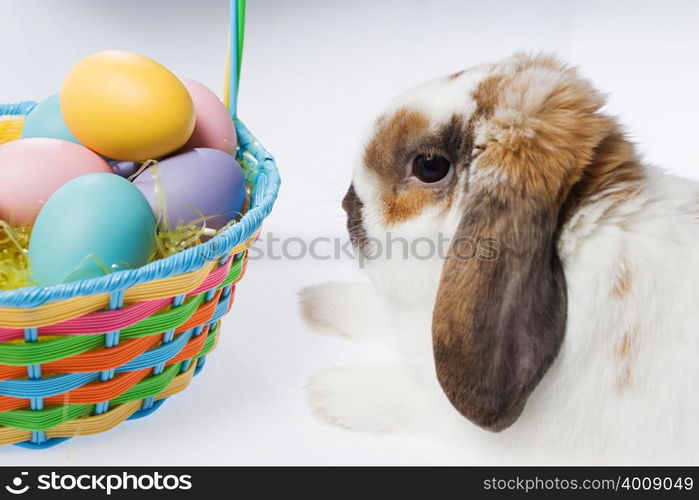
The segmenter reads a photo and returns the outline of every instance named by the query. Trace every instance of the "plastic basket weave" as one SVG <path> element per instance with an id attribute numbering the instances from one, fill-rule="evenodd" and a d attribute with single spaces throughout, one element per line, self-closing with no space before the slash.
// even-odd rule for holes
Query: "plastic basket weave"
<path id="1" fill-rule="evenodd" d="M 57 444 L 73 436 L 99 433 L 112 428 L 124 420 L 144 417 L 160 407 L 166 398 L 185 389 L 204 364 L 205 356 L 217 345 L 221 318 L 231 309 L 236 284 L 244 274 L 247 261 L 247 248 L 254 240 L 265 217 L 270 213 L 278 192 L 280 181 L 274 160 L 240 121 L 234 118 L 239 144 L 237 158 L 243 167 L 250 194 L 249 208 L 239 222 L 205 243 L 137 269 L 117 272 L 106 276 L 52 287 L 29 287 L 0 293 L 0 444 L 18 444 L 25 447 L 42 448 Z M 33 102 L 0 105 L 0 144 L 20 137 L 24 116 L 35 106 Z M 233 40 L 230 84 L 234 87 L 230 107 L 234 117 L 243 23 L 238 17 L 244 10 L 244 2 L 232 2 Z"/>

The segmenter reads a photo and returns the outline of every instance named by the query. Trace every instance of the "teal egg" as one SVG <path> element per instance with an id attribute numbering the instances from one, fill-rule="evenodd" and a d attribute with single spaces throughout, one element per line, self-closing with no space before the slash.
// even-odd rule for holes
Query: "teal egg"
<path id="1" fill-rule="evenodd" d="M 22 134 L 22 138 L 31 138 L 35 137 L 48 138 L 55 138 L 80 144 L 64 122 L 60 109 L 60 95 L 57 93 L 46 99 L 37 105 L 29 114 L 25 119 Z"/>
<path id="2" fill-rule="evenodd" d="M 137 268 L 147 263 L 155 249 L 155 219 L 149 204 L 141 192 L 131 183 L 118 175 L 106 173 L 94 173 L 78 177 L 61 186 L 47 201 L 37 217 L 29 242 L 29 261 L 32 271 L 32 279 L 38 284 L 47 286 L 100 276 L 117 270 Z"/>

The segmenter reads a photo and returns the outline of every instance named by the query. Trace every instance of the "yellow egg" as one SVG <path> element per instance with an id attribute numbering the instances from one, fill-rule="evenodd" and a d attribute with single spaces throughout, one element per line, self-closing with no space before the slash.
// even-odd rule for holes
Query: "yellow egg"
<path id="1" fill-rule="evenodd" d="M 93 54 L 81 60 L 71 69 L 64 82 L 60 95 L 61 113 L 68 127 L 81 143 L 100 154 L 117 160 L 142 161 L 161 157 L 176 150 L 185 144 L 191 135 L 195 124 L 194 106 L 191 97 L 182 82 L 166 68 L 153 60 L 141 55 L 124 51 L 110 50 Z"/>

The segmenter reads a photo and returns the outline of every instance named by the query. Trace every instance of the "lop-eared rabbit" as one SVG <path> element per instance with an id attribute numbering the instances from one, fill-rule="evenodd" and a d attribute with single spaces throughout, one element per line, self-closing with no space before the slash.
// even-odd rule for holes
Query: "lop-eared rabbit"
<path id="1" fill-rule="evenodd" d="M 573 68 L 551 57 L 517 55 L 496 64 L 483 65 L 425 84 L 402 95 L 376 120 L 344 202 L 351 240 L 364 259 L 371 284 L 324 284 L 301 291 L 301 308 L 309 323 L 321 332 L 392 343 L 401 355 L 397 363 L 332 368 L 311 378 L 307 387 L 309 404 L 320 418 L 355 430 L 439 433 L 462 445 L 505 447 L 529 457 L 587 463 L 699 463 L 699 185 L 643 163 L 615 118 L 603 112 L 604 97 Z M 447 257 L 416 255 L 388 256 L 376 246 L 387 235 L 407 241 L 447 238 L 451 245 Z"/>

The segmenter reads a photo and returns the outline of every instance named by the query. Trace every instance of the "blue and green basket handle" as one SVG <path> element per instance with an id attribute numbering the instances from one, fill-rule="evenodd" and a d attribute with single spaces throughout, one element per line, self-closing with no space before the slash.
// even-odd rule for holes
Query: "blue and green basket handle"
<path id="1" fill-rule="evenodd" d="M 224 89 L 224 102 L 228 108 L 232 116 L 237 117 L 237 103 L 242 59 L 243 49 L 245 16 L 246 0 L 230 0 L 230 19 L 228 45 L 226 67 L 226 79 Z"/>

